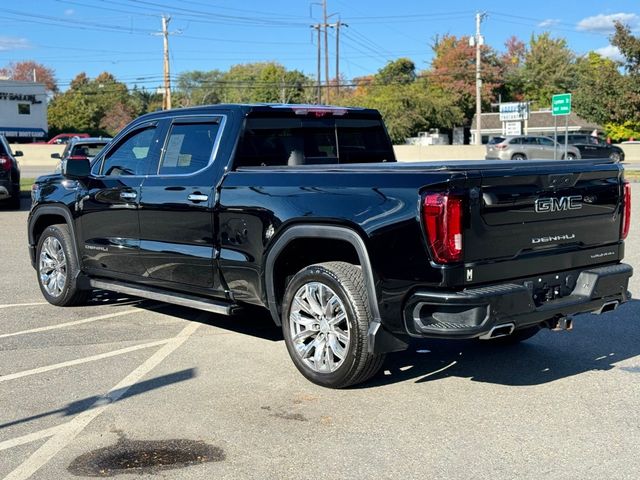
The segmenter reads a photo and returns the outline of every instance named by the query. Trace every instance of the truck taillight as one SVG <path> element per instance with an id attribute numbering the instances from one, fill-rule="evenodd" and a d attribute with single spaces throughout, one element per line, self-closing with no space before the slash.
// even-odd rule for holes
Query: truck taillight
<path id="1" fill-rule="evenodd" d="M 0 155 L 0 170 L 10 171 L 12 166 L 12 163 L 9 157 L 5 155 L 1 154 Z"/>
<path id="2" fill-rule="evenodd" d="M 449 263 L 462 261 L 463 237 L 462 227 L 463 223 L 463 198 L 446 193 L 428 193 L 423 198 L 422 212 L 423 218 L 423 224 L 429 248 L 436 263 Z"/>
<path id="3" fill-rule="evenodd" d="M 622 229 L 621 236 L 623 240 L 627 238 L 629 231 L 630 227 L 631 215 L 631 187 L 629 182 L 625 181 L 623 185 L 624 189 L 623 207 L 622 224 Z"/>

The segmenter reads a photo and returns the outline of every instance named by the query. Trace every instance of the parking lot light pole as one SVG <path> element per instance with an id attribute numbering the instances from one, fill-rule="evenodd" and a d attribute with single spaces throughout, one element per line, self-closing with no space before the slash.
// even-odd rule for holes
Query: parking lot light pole
<path id="1" fill-rule="evenodd" d="M 476 15 L 476 31 L 474 40 L 476 51 L 476 69 L 475 73 L 476 81 L 476 122 L 477 129 L 475 145 L 482 145 L 481 124 L 481 89 L 482 85 L 481 74 L 481 46 L 484 42 L 481 33 L 481 22 L 486 17 L 486 13 L 477 12 Z"/>

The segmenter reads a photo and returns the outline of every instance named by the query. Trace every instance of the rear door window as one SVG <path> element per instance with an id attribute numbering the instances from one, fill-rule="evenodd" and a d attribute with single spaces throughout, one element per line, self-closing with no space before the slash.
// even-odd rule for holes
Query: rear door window
<path id="1" fill-rule="evenodd" d="M 158 174 L 163 175 L 181 175 L 194 173 L 207 167 L 212 159 L 213 151 L 220 128 L 220 119 L 210 120 L 211 121 L 174 123 L 170 130 L 159 167 Z"/>

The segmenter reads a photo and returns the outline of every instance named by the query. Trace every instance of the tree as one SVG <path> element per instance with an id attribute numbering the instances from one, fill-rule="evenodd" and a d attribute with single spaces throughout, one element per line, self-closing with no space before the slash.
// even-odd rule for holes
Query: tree
<path id="1" fill-rule="evenodd" d="M 532 35 L 528 50 L 525 55 L 525 60 L 522 72 L 523 77 L 525 98 L 533 102 L 536 108 L 549 108 L 551 104 L 551 99 L 554 94 L 572 91 L 576 85 L 575 78 L 575 55 L 568 47 L 565 39 L 557 39 L 551 38 L 549 33 L 543 33 L 538 36 Z"/>
<path id="2" fill-rule="evenodd" d="M 47 91 L 51 93 L 58 93 L 58 88 L 54 70 L 32 60 L 19 62 L 11 62 L 0 70 L 0 76 L 6 77 L 11 80 L 34 82 L 34 79 L 39 83 L 44 83 Z"/>
<path id="3" fill-rule="evenodd" d="M 625 60 L 624 65 L 627 72 L 631 75 L 635 76 L 640 75 L 640 38 L 632 35 L 630 27 L 619 22 L 615 22 L 615 32 L 611 38 L 611 43 L 619 49 Z"/>
<path id="4" fill-rule="evenodd" d="M 586 56 L 577 60 L 576 65 L 576 81 L 577 85 L 573 92 L 572 102 L 578 115 L 590 121 L 603 125 L 610 123 L 621 123 L 627 120 L 632 113 L 627 103 L 621 93 L 627 89 L 628 80 L 619 72 L 617 63 L 594 52 L 591 52 Z"/>
<path id="5" fill-rule="evenodd" d="M 416 79 L 416 68 L 414 62 L 407 58 L 400 58 L 397 60 L 389 62 L 374 76 L 376 82 L 383 84 L 408 84 L 414 82 Z"/>
<path id="6" fill-rule="evenodd" d="M 501 93 L 503 97 L 502 101 L 521 101 L 525 100 L 524 88 L 523 67 L 527 51 L 525 43 L 520 40 L 516 37 L 512 35 L 505 43 L 506 51 L 501 55 L 499 59 L 502 65 L 504 82 Z"/>
<path id="7" fill-rule="evenodd" d="M 139 103 L 130 95 L 127 87 L 124 83 L 118 82 L 114 76 L 107 72 L 103 72 L 94 79 L 89 79 L 85 73 L 78 74 L 72 81 L 69 88 L 66 92 L 54 96 L 48 107 L 49 126 L 52 132 L 61 131 L 81 131 L 99 135 L 114 135 L 123 127 L 141 113 Z"/>
<path id="8" fill-rule="evenodd" d="M 470 46 L 468 37 L 458 38 L 452 35 L 447 35 L 436 40 L 433 49 L 435 55 L 430 70 L 427 74 L 433 86 L 439 87 L 441 91 L 449 93 L 452 101 L 463 112 L 466 122 L 469 123 L 475 111 L 476 93 L 475 81 L 476 59 L 475 47 Z M 496 99 L 498 90 L 503 85 L 502 74 L 502 67 L 495 51 L 486 45 L 481 47 L 481 62 L 482 94 L 483 108 L 487 109 L 492 101 Z"/>

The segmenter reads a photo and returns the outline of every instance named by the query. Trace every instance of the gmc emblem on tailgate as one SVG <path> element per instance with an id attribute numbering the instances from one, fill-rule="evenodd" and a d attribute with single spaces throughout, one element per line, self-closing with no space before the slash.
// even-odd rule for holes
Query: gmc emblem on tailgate
<path id="1" fill-rule="evenodd" d="M 535 201 L 535 212 L 540 213 L 555 212 L 571 210 L 577 210 L 582 208 L 582 196 L 565 196 L 567 197 L 551 198 L 540 198 Z"/>

